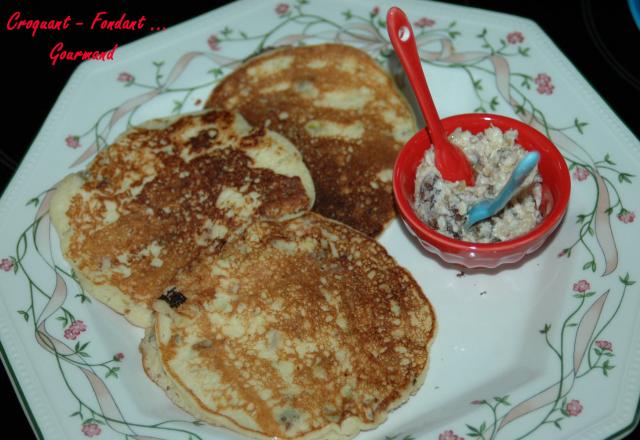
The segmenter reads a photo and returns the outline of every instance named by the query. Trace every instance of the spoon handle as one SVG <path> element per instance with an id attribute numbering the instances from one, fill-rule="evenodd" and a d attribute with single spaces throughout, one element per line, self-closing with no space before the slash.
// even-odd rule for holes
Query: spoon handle
<path id="1" fill-rule="evenodd" d="M 415 93 L 418 103 L 427 122 L 427 128 L 432 138 L 441 139 L 445 138 L 442 126 L 435 106 L 431 97 L 423 71 L 411 25 L 403 11 L 397 7 L 393 7 L 388 11 L 387 18 L 387 28 L 391 43 L 406 72 Z"/>
<path id="2" fill-rule="evenodd" d="M 495 197 L 493 205 L 494 212 L 496 212 L 503 208 L 509 201 L 525 180 L 539 161 L 540 155 L 536 150 L 528 153 L 516 166 L 507 182 L 496 198 Z"/>
<path id="3" fill-rule="evenodd" d="M 511 199 L 515 193 L 538 163 L 540 156 L 539 152 L 535 151 L 531 151 L 517 164 L 507 182 L 499 193 L 495 198 L 482 201 L 473 206 L 469 211 L 467 215 L 467 220 L 464 226 L 467 230 L 474 224 L 492 216 L 501 210 Z"/>

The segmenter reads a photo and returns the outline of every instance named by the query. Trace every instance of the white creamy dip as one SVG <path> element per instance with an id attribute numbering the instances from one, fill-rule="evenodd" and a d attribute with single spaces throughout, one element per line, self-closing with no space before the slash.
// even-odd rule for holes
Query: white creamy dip
<path id="1" fill-rule="evenodd" d="M 509 240 L 526 233 L 535 227 L 542 219 L 539 209 L 542 191 L 541 178 L 536 167 L 524 182 L 519 191 L 504 208 L 492 217 L 477 223 L 466 231 L 464 227 L 468 211 L 477 203 L 488 198 L 494 198 L 505 184 L 516 165 L 526 155 L 526 150 L 514 142 L 518 134 L 516 130 L 509 130 L 503 133 L 499 128 L 491 127 L 476 135 L 458 128 L 449 136 L 449 140 L 463 150 L 473 168 L 475 176 L 475 186 L 467 187 L 463 181 L 455 182 L 444 181 L 435 166 L 434 148 L 428 148 L 417 170 L 415 184 L 415 195 L 414 209 L 419 218 L 428 226 L 449 237 L 470 242 L 485 243 Z"/>

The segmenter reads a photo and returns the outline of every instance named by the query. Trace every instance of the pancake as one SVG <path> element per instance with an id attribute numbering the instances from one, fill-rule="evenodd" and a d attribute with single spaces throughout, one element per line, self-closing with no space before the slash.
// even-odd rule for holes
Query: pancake
<path id="1" fill-rule="evenodd" d="M 58 184 L 50 209 L 51 220 L 60 237 L 63 254 L 73 267 L 77 279 L 88 292 L 138 326 L 146 327 L 152 324 L 152 305 L 179 269 L 187 264 L 203 250 L 215 254 L 235 231 L 257 218 L 286 219 L 309 210 L 314 200 L 313 183 L 299 153 L 291 143 L 280 135 L 261 128 L 252 129 L 240 115 L 223 111 L 207 112 L 151 121 L 119 136 L 111 146 L 99 152 L 86 171 L 70 175 Z"/>
<path id="2" fill-rule="evenodd" d="M 391 79 L 381 67 L 363 51 L 349 46 L 334 44 L 324 44 L 312 46 L 291 47 L 272 50 L 249 60 L 219 83 L 207 101 L 206 106 L 238 111 L 253 125 L 267 127 L 289 138 L 300 150 L 313 178 L 317 196 L 313 211 L 342 222 L 372 237 L 379 235 L 390 220 L 395 216 L 392 192 L 392 170 L 397 152 L 415 132 L 415 122 L 409 107 Z"/>
<path id="3" fill-rule="evenodd" d="M 175 284 L 155 306 L 157 310 L 155 328 L 149 328 L 141 346 L 144 367 L 149 377 L 165 390 L 170 399 L 198 419 L 261 439 L 348 439 L 383 422 L 390 411 L 408 399 L 423 384 L 428 362 L 428 349 L 435 333 L 435 317 L 432 307 L 411 275 L 397 264 L 377 242 L 347 226 L 312 213 L 284 222 L 257 222 L 245 229 L 244 233 L 229 240 L 219 254 L 204 256 L 179 273 Z"/>

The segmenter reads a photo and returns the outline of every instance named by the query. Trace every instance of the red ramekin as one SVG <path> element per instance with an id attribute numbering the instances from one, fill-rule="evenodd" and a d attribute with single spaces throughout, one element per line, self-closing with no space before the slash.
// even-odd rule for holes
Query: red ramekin
<path id="1" fill-rule="evenodd" d="M 532 127 L 520 121 L 500 115 L 472 113 L 452 116 L 441 120 L 447 136 L 459 127 L 476 134 L 491 126 L 495 126 L 503 131 L 514 129 L 518 131 L 517 143 L 527 150 L 536 150 L 541 154 L 537 169 L 542 178 L 542 203 L 540 208 L 544 219 L 532 230 L 511 240 L 494 243 L 475 243 L 458 240 L 444 235 L 427 226 L 418 218 L 413 209 L 416 171 L 427 149 L 431 147 L 431 142 L 426 130 L 421 130 L 412 137 L 403 148 L 396 159 L 393 176 L 393 184 L 394 194 L 402 219 L 410 232 L 415 236 L 424 249 L 438 256 L 448 263 L 458 264 L 470 268 L 494 268 L 504 264 L 517 262 L 526 255 L 537 250 L 559 225 L 567 209 L 570 193 L 570 175 L 563 156 L 548 138 Z"/>

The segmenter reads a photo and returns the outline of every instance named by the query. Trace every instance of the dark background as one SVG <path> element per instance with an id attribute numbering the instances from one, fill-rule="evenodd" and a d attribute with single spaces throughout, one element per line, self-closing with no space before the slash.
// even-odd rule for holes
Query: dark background
<path id="1" fill-rule="evenodd" d="M 0 4 L 0 62 L 2 66 L 3 121 L 2 140 L 0 144 L 0 194 L 4 189 L 45 119 L 66 82 L 78 63 L 64 61 L 52 68 L 48 53 L 55 43 L 62 40 L 67 48 L 77 49 L 109 50 L 116 43 L 121 45 L 151 33 L 149 26 L 170 26 L 210 10 L 227 2 L 203 1 L 160 2 L 150 3 L 119 0 L 107 1 L 88 0 L 81 2 L 58 1 L 50 2 L 3 0 Z M 537 22 L 608 104 L 635 134 L 639 137 L 638 108 L 640 101 L 640 77 L 637 59 L 640 33 L 633 21 L 627 2 L 623 0 L 607 1 L 592 0 L 560 1 L 455 0 L 448 3 L 472 6 L 527 17 Z M 142 31 L 91 31 L 73 26 L 64 32 L 39 31 L 34 39 L 27 31 L 6 31 L 7 20 L 14 11 L 20 11 L 24 18 L 40 19 L 63 18 L 67 15 L 90 23 L 95 13 L 101 10 L 109 11 L 112 19 L 124 12 L 132 19 L 145 15 L 148 23 Z M 0 393 L 3 405 L 3 419 L 10 424 L 14 439 L 28 439 L 34 436 L 4 370 L 0 368 Z M 279 0 L 273 0 L 274 8 Z M 425 16 L 429 6 L 425 4 Z"/>

